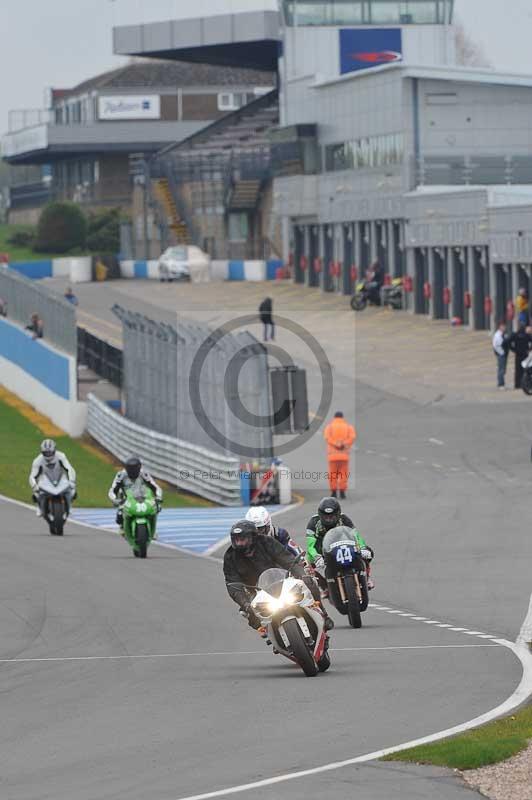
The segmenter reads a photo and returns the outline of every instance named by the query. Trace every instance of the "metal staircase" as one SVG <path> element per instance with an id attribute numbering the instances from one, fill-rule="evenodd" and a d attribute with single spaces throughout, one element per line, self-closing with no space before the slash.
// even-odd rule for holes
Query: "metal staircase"
<path id="1" fill-rule="evenodd" d="M 174 233 L 178 244 L 191 244 L 191 238 L 188 226 L 179 213 L 167 178 L 159 178 L 154 181 L 153 185 L 154 193 L 165 213 L 167 217 L 168 228 Z"/>
<path id="2" fill-rule="evenodd" d="M 231 182 L 226 199 L 226 206 L 228 210 L 235 211 L 241 211 L 254 210 L 257 206 L 260 198 L 262 185 L 262 180 L 258 179 L 235 179 Z"/>

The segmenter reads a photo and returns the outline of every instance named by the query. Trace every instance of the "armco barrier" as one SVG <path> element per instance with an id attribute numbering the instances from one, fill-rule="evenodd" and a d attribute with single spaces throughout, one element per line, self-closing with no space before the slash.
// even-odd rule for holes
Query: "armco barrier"
<path id="1" fill-rule="evenodd" d="M 0 383 L 47 416 L 58 426 L 74 437 L 82 434 L 85 426 L 86 404 L 77 401 L 77 391 L 76 358 L 54 349 L 49 343 L 43 340 L 35 340 L 22 328 L 7 320 L 0 318 Z"/>
<path id="2" fill-rule="evenodd" d="M 241 490 L 240 465 L 237 459 L 221 455 L 183 441 L 150 430 L 133 423 L 114 411 L 106 404 L 91 394 L 88 399 L 88 431 L 93 438 L 122 462 L 132 454 L 138 455 L 147 469 L 157 477 L 195 494 L 227 506 L 241 506 Z"/>
<path id="3" fill-rule="evenodd" d="M 36 280 L 53 277 L 66 277 L 71 283 L 90 282 L 92 278 L 92 258 L 90 257 L 70 257 L 58 258 L 51 260 L 43 260 L 27 262 L 10 262 L 7 267 L 29 279 Z"/>
<path id="4" fill-rule="evenodd" d="M 283 261 L 273 259 L 268 261 L 258 260 L 212 260 L 210 267 L 210 281 L 256 281 L 260 282 L 276 279 L 276 270 L 283 266 Z M 122 278 L 147 279 L 159 279 L 158 260 L 142 261 L 124 260 L 119 264 Z"/>

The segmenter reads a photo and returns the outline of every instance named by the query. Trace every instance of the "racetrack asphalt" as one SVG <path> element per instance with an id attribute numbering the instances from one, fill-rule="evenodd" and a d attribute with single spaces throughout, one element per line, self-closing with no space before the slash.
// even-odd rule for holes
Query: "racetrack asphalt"
<path id="1" fill-rule="evenodd" d="M 313 680 L 305 679 L 293 665 L 274 657 L 237 615 L 224 589 L 220 563 L 152 546 L 147 562 L 135 561 L 117 535 L 69 524 L 64 540 L 53 539 L 30 511 L 1 502 L 0 658 L 29 660 L 0 664 L 2 711 L 0 795 L 13 800 L 177 800 L 368 753 L 451 727 L 493 708 L 513 692 L 522 674 L 518 659 L 491 639 L 516 637 L 528 607 L 530 546 L 526 523 L 529 469 L 528 406 L 519 404 L 509 408 L 471 403 L 442 408 L 400 397 L 356 381 L 348 359 L 335 357 L 334 332 L 325 342 L 335 369 L 334 403 L 354 419 L 355 384 L 358 448 L 355 459 L 355 480 L 345 507 L 376 552 L 374 607 L 364 615 L 364 629 L 352 632 L 336 612 L 331 671 Z M 263 800 L 296 800 L 330 797 L 340 790 L 374 800 L 399 797 L 453 800 L 470 792 L 447 771 L 372 762 L 241 794 Z M 303 493 L 305 502 L 282 519 L 302 543 L 307 517 L 328 488 L 323 480 L 296 479 L 296 490 Z M 292 468 L 324 468 L 322 440 L 318 435 L 286 459 Z M 91 285 L 84 296 L 84 307 L 96 317 L 102 297 Z M 310 392 L 318 391 L 316 374 L 309 370 Z M 456 632 L 432 623 L 467 629 Z"/>

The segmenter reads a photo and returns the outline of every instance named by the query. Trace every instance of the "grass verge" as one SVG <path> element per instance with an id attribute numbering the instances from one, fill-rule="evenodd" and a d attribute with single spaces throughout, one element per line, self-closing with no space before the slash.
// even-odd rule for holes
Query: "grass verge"
<path id="1" fill-rule="evenodd" d="M 32 461 L 39 452 L 39 445 L 44 437 L 42 431 L 15 408 L 0 399 L 0 441 L 2 445 L 0 449 L 0 494 L 25 502 L 31 502 L 31 494 L 28 482 L 28 477 Z M 73 439 L 65 435 L 55 437 L 58 448 L 66 453 L 77 472 L 78 480 L 78 498 L 75 506 L 87 508 L 100 508 L 109 506 L 107 493 L 118 467 L 117 463 L 107 456 L 95 446 L 86 445 L 83 440 Z M 163 483 L 165 508 L 207 506 L 211 504 L 196 497 L 182 494 Z"/>
<path id="2" fill-rule="evenodd" d="M 516 755 L 525 749 L 532 738 L 532 706 L 529 706 L 508 717 L 493 722 L 453 738 L 407 750 L 385 757 L 383 761 L 398 761 L 441 766 L 462 770 L 475 769 L 504 761 Z"/>
<path id="3" fill-rule="evenodd" d="M 0 224 L 0 252 L 8 254 L 11 262 L 20 262 L 44 260 L 60 257 L 66 254 L 45 254 L 35 252 L 31 247 L 25 246 L 19 246 L 8 243 L 8 239 L 15 233 L 20 232 L 24 232 L 33 230 L 32 226 L 17 224 Z"/>

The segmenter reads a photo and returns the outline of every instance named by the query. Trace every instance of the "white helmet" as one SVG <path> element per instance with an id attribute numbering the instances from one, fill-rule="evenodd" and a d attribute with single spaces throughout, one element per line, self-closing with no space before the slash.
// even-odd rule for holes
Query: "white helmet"
<path id="1" fill-rule="evenodd" d="M 49 464 L 53 463 L 55 461 L 56 449 L 56 444 L 54 440 L 50 439 L 45 439 L 41 444 L 40 450 L 46 462 Z"/>
<path id="2" fill-rule="evenodd" d="M 260 507 L 251 507 L 246 515 L 246 520 L 254 523 L 259 534 L 268 535 L 272 533 L 271 517 L 266 508 L 258 506 Z"/>

